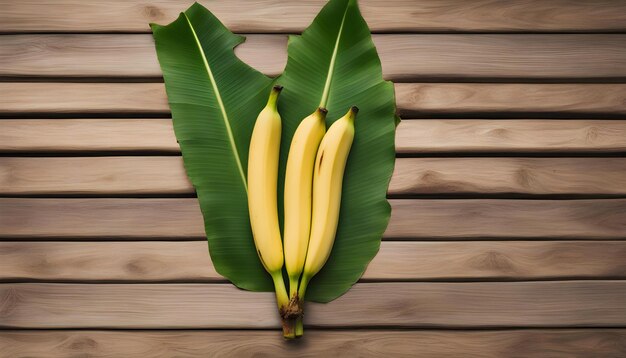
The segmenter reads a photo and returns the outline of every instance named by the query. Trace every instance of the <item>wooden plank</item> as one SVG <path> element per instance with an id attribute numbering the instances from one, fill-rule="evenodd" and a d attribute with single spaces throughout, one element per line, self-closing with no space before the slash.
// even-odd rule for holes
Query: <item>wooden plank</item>
<path id="1" fill-rule="evenodd" d="M 538 113 L 544 118 L 547 113 L 556 114 L 573 115 L 581 112 L 585 114 L 605 113 L 626 114 L 626 85 L 618 84 L 496 84 L 476 83 L 466 84 L 444 83 L 433 83 L 429 84 L 396 84 L 396 99 L 400 113 L 406 115 L 417 114 L 426 115 L 430 114 L 457 115 L 465 113 L 492 114 L 512 113 L 520 115 Z"/>
<path id="2" fill-rule="evenodd" d="M 549 114 L 571 115 L 626 114 L 626 84 L 496 84 L 474 83 L 400 83 L 395 85 L 398 110 L 402 116 L 455 115 L 472 114 L 476 115 L 489 114 L 539 115 L 544 118 Z M 0 82 L 0 115 L 9 116 L 14 114 L 69 113 L 146 114 L 169 114 L 169 109 L 163 83 L 27 83 Z"/>
<path id="3" fill-rule="evenodd" d="M 5 35 L 0 37 L 0 76 L 65 76 L 78 77 L 82 76 L 93 77 L 149 77 L 162 78 L 162 73 L 156 55 L 154 41 L 151 35 L 113 34 L 104 35 L 59 34 L 55 35 Z M 246 35 L 246 41 L 235 49 L 240 58 L 260 71 L 273 76 L 280 74 L 285 66 L 287 58 L 286 48 L 287 42 L 287 35 Z M 406 40 L 403 36 L 391 35 L 394 43 L 405 44 Z M 388 69 L 393 70 L 398 60 L 391 59 Z M 22 66 L 14 62 L 21 61 Z M 391 75 L 398 76 L 398 72 Z"/>
<path id="4" fill-rule="evenodd" d="M 541 195 L 626 195 L 626 158 L 398 158 L 389 189 L 389 195 L 472 195 L 495 194 Z M 0 157 L 0 195 L 75 194 L 103 195 L 108 194 L 122 195 L 149 194 L 193 194 L 194 190 L 185 173 L 181 156 L 124 157 L 64 157 L 60 158 Z"/>
<path id="5" fill-rule="evenodd" d="M 626 200 L 615 200 L 570 200 L 566 201 L 550 200 L 422 200 L 394 200 L 392 205 L 393 213 L 385 236 L 402 239 L 427 237 L 435 239 L 444 237 L 457 239 L 472 238 L 494 239 L 499 238 L 554 238 L 567 239 L 582 238 L 586 239 L 601 238 L 626 239 Z"/>
<path id="6" fill-rule="evenodd" d="M 326 304 L 308 303 L 307 308 L 307 324 L 319 327 L 379 327 L 383 326 L 463 328 L 472 327 L 623 327 L 626 323 L 626 281 L 546 281 L 536 282 L 446 283 L 361 283 L 333 302 Z M 272 292 L 246 292 L 228 284 L 67 284 L 22 283 L 0 285 L 0 328 L 133 328 L 137 329 L 238 328 L 276 328 L 280 326 L 274 296 Z"/>
<path id="7" fill-rule="evenodd" d="M 425 0 L 417 2 L 410 0 L 361 0 L 359 4 L 364 17 L 374 32 L 400 31 L 404 32 L 417 31 L 570 31 L 625 31 L 626 5 L 621 0 L 607 0 L 600 2 L 557 0 L 547 2 L 539 0 L 517 0 L 504 2 L 493 0 L 464 1 L 460 0 Z M 0 32 L 149 32 L 148 23 L 153 22 L 164 24 L 174 20 L 179 12 L 191 5 L 192 1 L 164 0 L 153 1 L 131 0 L 113 0 L 102 3 L 95 1 L 63 0 L 46 1 L 30 0 L 15 1 L 0 0 Z M 223 2 L 201 0 L 211 11 L 234 32 L 298 32 L 308 25 L 325 2 L 324 0 L 310 0 L 287 3 L 277 0 L 250 1 L 242 0 Z"/>
<path id="8" fill-rule="evenodd" d="M 0 152 L 52 151 L 59 152 L 88 151 L 153 151 L 179 153 L 180 149 L 175 137 L 171 119 L 138 119 L 12 119 L 0 120 Z M 626 131 L 626 120 L 623 125 Z"/>
<path id="9" fill-rule="evenodd" d="M 292 356 L 305 357 L 340 356 L 377 357 L 383 356 L 423 358 L 430 357 L 481 357 L 486 358 L 519 357 L 585 358 L 594 356 L 609 357 L 626 356 L 626 329 L 535 329 L 497 331 L 489 330 L 478 331 L 396 330 L 337 330 L 329 331 L 310 329 L 306 333 L 306 338 L 311 344 L 286 344 L 280 335 L 272 331 L 247 330 L 211 331 L 90 331 L 86 330 L 76 331 L 67 330 L 59 331 L 3 331 L 0 335 L 0 349 L 6 357 L 29 356 L 56 358 L 74 356 L 122 357 L 153 358 L 228 356 Z"/>
<path id="10" fill-rule="evenodd" d="M 162 157 L 148 156 L 146 157 L 94 157 L 56 158 L 52 157 L 26 158 L 0 157 L 0 194 L 20 193 L 24 194 L 63 193 L 86 194 L 90 193 L 113 194 L 148 194 L 152 193 L 175 194 L 189 194 L 194 193 L 194 189 L 188 180 L 183 166 L 182 157 Z"/>
<path id="11" fill-rule="evenodd" d="M 578 200 L 542 200 L 448 199 L 444 200 L 428 199 L 413 200 L 405 199 L 390 200 L 392 207 L 392 217 L 384 237 L 399 239 L 504 239 L 626 239 L 626 199 Z M 82 238 L 101 239 L 111 238 L 124 239 L 204 239 L 203 222 L 196 199 L 56 199 L 0 198 L 0 239 L 60 238 L 67 240 Z"/>
<path id="12" fill-rule="evenodd" d="M 552 119 L 530 120 L 514 120 L 426 119 L 422 120 L 404 120 L 399 125 L 396 138 L 396 151 L 403 154 L 428 153 L 489 153 L 493 152 L 528 153 L 564 153 L 597 152 L 613 153 L 626 151 L 626 120 L 556 120 Z M 102 151 L 115 152 L 133 151 L 180 152 L 172 127 L 171 119 L 8 119 L 0 121 L 0 152 L 55 152 Z"/>
<path id="13" fill-rule="evenodd" d="M 626 34 L 529 35 L 515 34 L 482 35 L 434 34 L 401 35 L 374 35 L 374 41 L 381 59 L 384 77 L 389 80 L 404 82 L 425 80 L 476 79 L 557 79 L 609 79 L 613 81 L 626 76 Z M 45 76 L 96 77 L 147 77 L 162 78 L 162 73 L 156 58 L 153 39 L 150 35 L 8 35 L 0 37 L 0 76 L 19 77 Z M 275 76 L 281 73 L 287 61 L 287 37 L 283 35 L 248 35 L 246 42 L 237 48 L 237 54 L 247 63 L 268 75 Z"/>
<path id="14" fill-rule="evenodd" d="M 602 194 L 626 194 L 626 158 L 403 158 L 396 161 L 396 167 L 389 189 L 389 195 L 406 195 L 425 194 L 430 195 L 481 194 L 509 194 L 530 195 L 559 194 L 563 195 Z"/>
<path id="15" fill-rule="evenodd" d="M 363 277 L 364 280 L 510 280 L 596 278 L 626 278 L 626 266 L 623 261 L 626 256 L 626 242 L 614 241 L 563 241 L 533 242 L 529 241 L 509 242 L 386 242 L 382 243 L 380 252 L 369 265 Z M 0 242 L 0 281 L 14 281 L 113 282 L 221 282 L 226 280 L 215 271 L 207 251 L 207 244 L 203 241 L 186 241 L 182 242 Z"/>
<path id="16" fill-rule="evenodd" d="M 163 83 L 14 83 L 2 82 L 0 86 L 0 114 L 21 113 L 111 113 L 141 113 L 162 114 L 170 112 Z"/>
<path id="17" fill-rule="evenodd" d="M 555 153 L 560 152 L 622 152 L 626 150 L 626 121 L 610 120 L 470 120 L 440 120 L 428 119 L 426 120 L 404 120 L 398 127 L 396 139 L 396 151 L 403 154 L 422 153 L 441 153 L 478 152 L 482 153 L 503 152 Z"/>

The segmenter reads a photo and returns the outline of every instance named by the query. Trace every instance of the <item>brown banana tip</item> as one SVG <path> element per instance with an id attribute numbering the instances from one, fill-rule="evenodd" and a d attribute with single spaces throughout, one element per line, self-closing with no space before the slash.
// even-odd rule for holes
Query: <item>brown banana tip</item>
<path id="1" fill-rule="evenodd" d="M 272 88 L 277 91 L 281 91 L 283 88 L 284 87 L 280 85 L 276 85 Z"/>
<path id="2" fill-rule="evenodd" d="M 329 112 L 328 111 L 327 109 L 323 107 L 319 107 L 318 110 L 320 112 L 325 115 Z"/>
<path id="3" fill-rule="evenodd" d="M 354 114 L 357 114 L 359 112 L 359 108 L 355 106 L 353 106 L 352 105 L 351 110 Z"/>

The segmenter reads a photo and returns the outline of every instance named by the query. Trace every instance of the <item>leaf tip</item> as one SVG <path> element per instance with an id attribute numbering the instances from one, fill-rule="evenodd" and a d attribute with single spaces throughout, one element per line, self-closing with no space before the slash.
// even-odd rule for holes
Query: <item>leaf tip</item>
<path id="1" fill-rule="evenodd" d="M 196 1 L 188 8 L 190 9 L 198 7 L 205 9 L 207 9 L 198 2 Z"/>

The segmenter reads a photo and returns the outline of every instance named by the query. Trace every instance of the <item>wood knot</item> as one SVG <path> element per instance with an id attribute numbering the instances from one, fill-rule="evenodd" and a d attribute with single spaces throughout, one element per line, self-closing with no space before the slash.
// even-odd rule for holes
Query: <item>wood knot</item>
<path id="1" fill-rule="evenodd" d="M 597 139 L 599 135 L 598 131 L 599 132 L 597 127 L 593 126 L 592 126 L 588 128 L 586 132 L 586 138 L 585 138 L 587 142 L 595 142 Z"/>
<path id="2" fill-rule="evenodd" d="M 140 258 L 137 258 L 126 263 L 125 268 L 129 273 L 143 275 L 148 273 L 152 271 L 151 266 L 152 266 L 148 260 Z"/>
<path id="3" fill-rule="evenodd" d="M 512 261 L 505 255 L 496 251 L 488 251 L 472 258 L 470 261 L 471 266 L 475 267 L 482 270 L 492 271 L 509 272 L 515 272 L 516 270 L 514 265 Z"/>
<path id="4" fill-rule="evenodd" d="M 163 18 L 164 16 L 163 12 L 158 8 L 152 5 L 148 5 L 144 7 L 144 12 L 148 19 L 153 20 L 158 20 Z"/>
<path id="5" fill-rule="evenodd" d="M 12 287 L 8 287 L 3 290 L 0 290 L 0 317 L 7 317 L 16 309 L 19 304 L 21 300 L 19 293 L 16 289 Z"/>
<path id="6" fill-rule="evenodd" d="M 431 183 L 439 181 L 440 177 L 439 173 L 435 171 L 431 170 L 426 170 L 420 175 L 420 180 L 425 183 Z"/>
<path id="7" fill-rule="evenodd" d="M 507 129 L 503 128 L 495 128 L 487 131 L 486 134 L 489 136 L 499 138 L 507 138 L 508 136 L 509 131 Z"/>
<path id="8" fill-rule="evenodd" d="M 89 337 L 84 336 L 82 337 L 78 337 L 69 342 L 68 346 L 67 344 L 68 349 L 81 351 L 82 350 L 91 350 L 95 349 L 98 345 L 98 343 L 93 339 Z"/>
<path id="9" fill-rule="evenodd" d="M 516 182 L 523 187 L 527 188 L 532 186 L 533 182 L 534 182 L 534 178 L 531 171 L 527 169 L 523 168 L 521 168 L 515 173 Z"/>

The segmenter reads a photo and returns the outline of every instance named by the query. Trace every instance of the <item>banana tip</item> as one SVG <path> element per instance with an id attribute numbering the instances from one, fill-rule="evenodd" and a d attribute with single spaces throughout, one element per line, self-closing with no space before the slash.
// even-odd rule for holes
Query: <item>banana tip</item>
<path id="1" fill-rule="evenodd" d="M 354 114 L 357 114 L 359 112 L 359 108 L 355 106 L 353 106 L 352 105 L 351 110 Z"/>
<path id="2" fill-rule="evenodd" d="M 280 85 L 276 85 L 272 88 L 276 91 L 280 92 L 283 88 L 284 87 Z"/>

